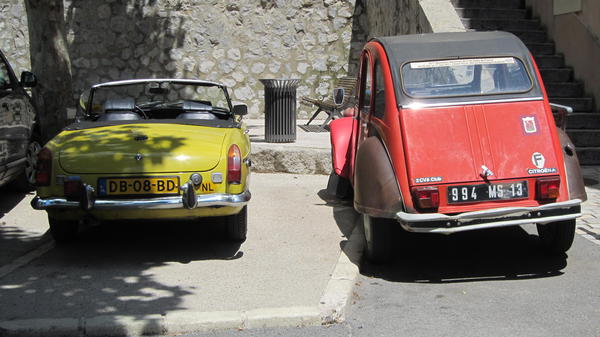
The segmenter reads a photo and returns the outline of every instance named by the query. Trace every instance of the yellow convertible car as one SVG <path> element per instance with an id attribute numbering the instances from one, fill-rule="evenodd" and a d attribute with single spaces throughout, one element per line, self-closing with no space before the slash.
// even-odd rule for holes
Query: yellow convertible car
<path id="1" fill-rule="evenodd" d="M 228 238 L 237 241 L 245 241 L 247 229 L 247 205 L 251 196 L 248 184 L 250 161 L 250 144 L 245 125 L 240 119 L 248 112 L 245 105 L 232 105 L 226 87 L 214 82 L 178 79 L 139 79 L 104 83 L 95 85 L 81 97 L 83 116 L 67 127 L 39 152 L 36 173 L 37 195 L 32 202 L 33 208 L 47 211 L 52 236 L 58 243 L 75 239 L 81 224 L 107 220 L 128 219 L 193 219 L 201 217 L 226 216 Z"/>

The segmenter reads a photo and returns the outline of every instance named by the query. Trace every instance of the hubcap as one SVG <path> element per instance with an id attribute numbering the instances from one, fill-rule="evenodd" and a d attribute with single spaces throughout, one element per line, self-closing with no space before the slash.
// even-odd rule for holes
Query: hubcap
<path id="1" fill-rule="evenodd" d="M 41 145 L 36 141 L 31 141 L 28 147 L 26 155 L 25 168 L 25 175 L 28 183 L 32 185 L 36 183 L 35 177 L 35 173 L 37 165 L 37 154 L 41 149 Z"/>

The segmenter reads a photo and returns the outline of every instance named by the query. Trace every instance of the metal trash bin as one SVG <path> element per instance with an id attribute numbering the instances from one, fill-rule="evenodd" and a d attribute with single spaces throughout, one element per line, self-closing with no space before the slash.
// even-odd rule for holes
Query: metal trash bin
<path id="1" fill-rule="evenodd" d="M 275 143 L 294 142 L 296 139 L 296 90 L 300 80 L 296 79 L 280 80 L 282 79 L 260 79 L 265 88 L 265 138 L 266 142 Z"/>

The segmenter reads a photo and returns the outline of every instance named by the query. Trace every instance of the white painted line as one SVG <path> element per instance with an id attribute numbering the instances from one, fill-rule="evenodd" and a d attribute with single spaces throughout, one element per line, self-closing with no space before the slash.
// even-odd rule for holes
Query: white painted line
<path id="1" fill-rule="evenodd" d="M 45 243 L 35 249 L 16 259 L 12 262 L 0 268 L 0 278 L 1 278 L 12 272 L 17 269 L 27 264 L 33 260 L 41 256 L 53 248 L 54 248 L 55 244 L 54 241 L 52 241 Z"/>

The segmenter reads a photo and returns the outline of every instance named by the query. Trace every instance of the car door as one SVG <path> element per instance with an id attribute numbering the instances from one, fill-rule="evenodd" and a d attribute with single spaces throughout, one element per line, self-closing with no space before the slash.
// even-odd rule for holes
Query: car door
<path id="1" fill-rule="evenodd" d="M 34 113 L 27 94 L 16 79 L 10 66 L 2 54 L 0 54 L 0 172 L 0 180 L 6 177 L 7 172 L 22 164 L 26 155 L 26 151 L 31 133 L 34 120 Z"/>

